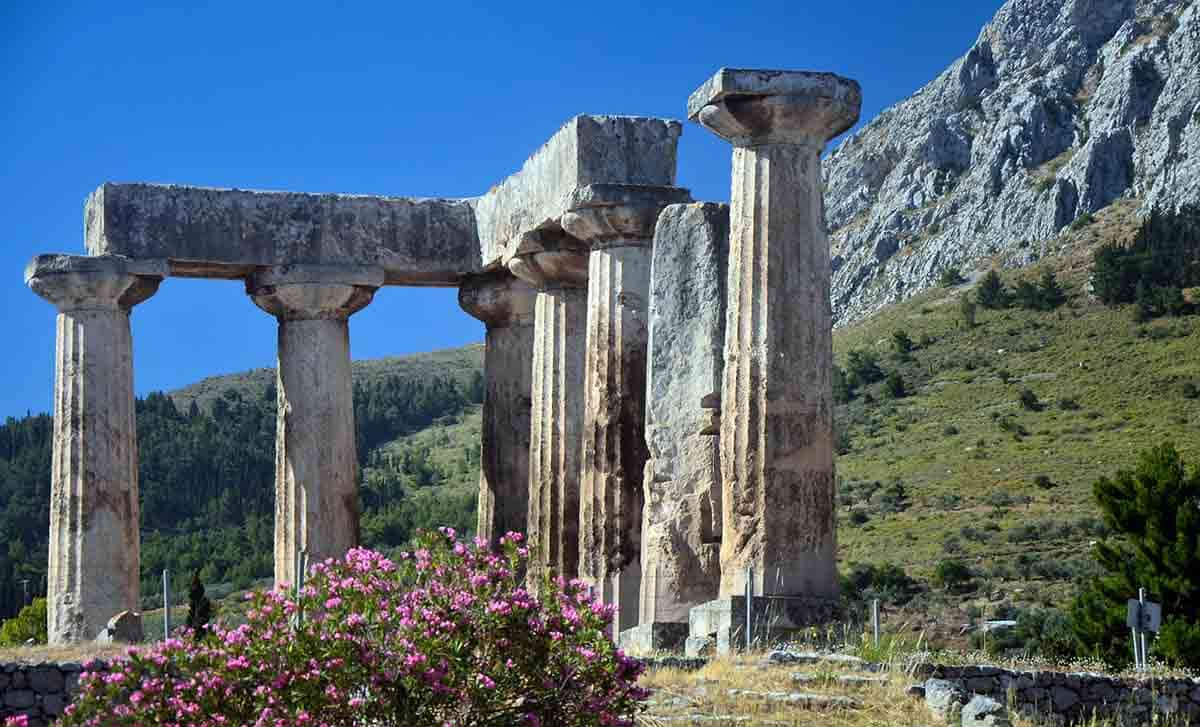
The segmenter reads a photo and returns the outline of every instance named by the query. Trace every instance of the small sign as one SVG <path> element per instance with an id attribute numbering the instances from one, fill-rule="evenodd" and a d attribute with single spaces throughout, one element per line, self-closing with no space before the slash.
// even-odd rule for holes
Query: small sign
<path id="1" fill-rule="evenodd" d="M 1161 625 L 1161 605 L 1153 602 L 1140 602 L 1136 599 L 1129 599 L 1127 603 L 1127 626 L 1133 629 L 1144 631 L 1158 632 Z"/>

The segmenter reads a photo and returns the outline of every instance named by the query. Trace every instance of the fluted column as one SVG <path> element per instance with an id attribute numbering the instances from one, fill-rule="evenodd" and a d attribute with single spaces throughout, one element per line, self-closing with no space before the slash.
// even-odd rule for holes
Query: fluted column
<path id="1" fill-rule="evenodd" d="M 605 601 L 618 607 L 614 629 L 616 633 L 637 624 L 641 574 L 640 559 L 644 469 L 648 454 L 644 432 L 648 327 L 647 314 L 651 243 L 658 214 L 669 203 L 691 201 L 687 190 L 671 187 L 604 184 L 580 188 L 571 200 L 571 210 L 561 219 L 565 231 L 590 245 L 584 390 L 585 394 L 580 504 L 580 576 L 593 584 L 602 594 Z"/>
<path id="2" fill-rule="evenodd" d="M 529 581 L 534 585 L 547 576 L 575 577 L 578 569 L 580 444 L 583 413 L 584 330 L 586 315 L 587 253 L 579 242 L 560 232 L 546 232 L 525 234 L 505 256 L 509 271 L 537 288 L 531 373 L 531 400 L 528 501 Z"/>
<path id="3" fill-rule="evenodd" d="M 130 308 L 153 295 L 167 272 L 165 263 L 131 261 L 123 258 L 44 255 L 33 259 L 26 271 L 27 285 L 58 308 L 47 601 L 49 643 L 56 644 L 94 639 L 112 616 L 124 610 L 139 611 L 140 552 L 137 441 L 134 402 Z"/>
<path id="4" fill-rule="evenodd" d="M 275 565 L 275 585 L 295 582 L 295 560 L 297 551 L 306 549 L 310 563 L 340 557 L 359 543 L 360 506 L 357 488 L 357 460 L 348 328 L 348 317 L 368 304 L 383 281 L 382 270 L 373 268 L 298 265 L 260 271 L 247 280 L 247 292 L 258 307 L 278 318 Z"/>
<path id="5" fill-rule="evenodd" d="M 723 484 L 722 597 L 744 594 L 747 566 L 753 566 L 753 594 L 831 598 L 837 595 L 835 516 L 829 244 L 824 221 L 819 154 L 827 141 L 856 123 L 862 98 L 858 84 L 827 73 L 722 70 L 689 99 L 689 116 L 733 144 L 730 252 L 720 454 Z"/>
<path id="6" fill-rule="evenodd" d="M 469 277 L 459 287 L 459 302 L 463 309 L 486 324 L 484 371 L 485 389 L 482 411 L 480 472 L 477 535 L 494 544 L 508 531 L 526 533 L 529 504 L 529 471 L 532 369 L 537 291 L 505 270 Z"/>

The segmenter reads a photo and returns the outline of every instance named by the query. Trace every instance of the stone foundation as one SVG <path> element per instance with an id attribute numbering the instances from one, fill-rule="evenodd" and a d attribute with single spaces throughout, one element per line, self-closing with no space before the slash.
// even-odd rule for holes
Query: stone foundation
<path id="1" fill-rule="evenodd" d="M 806 597 L 761 596 L 753 598 L 751 608 L 752 645 L 757 648 L 785 642 L 806 629 L 837 621 L 842 615 L 840 601 Z M 747 607 L 744 595 L 714 600 L 691 609 L 689 616 L 689 634 L 686 643 L 686 652 L 689 657 L 700 656 L 712 651 L 721 656 L 745 648 Z"/>
<path id="2" fill-rule="evenodd" d="M 19 663 L 0 664 L 0 722 L 9 717 L 24 715 L 29 718 L 29 727 L 44 727 L 60 716 L 77 691 L 79 677 L 84 668 L 77 662 L 27 664 Z M 106 669 L 101 662 L 91 666 L 92 671 Z"/>

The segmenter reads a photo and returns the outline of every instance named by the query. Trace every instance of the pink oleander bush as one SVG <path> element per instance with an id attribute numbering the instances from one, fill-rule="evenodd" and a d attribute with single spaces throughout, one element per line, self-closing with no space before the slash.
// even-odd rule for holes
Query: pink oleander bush
<path id="1" fill-rule="evenodd" d="M 647 693 L 635 684 L 642 666 L 617 650 L 607 634 L 612 618 L 611 607 L 592 601 L 581 581 L 546 583 L 538 594 L 528 592 L 519 576 L 526 553 L 516 533 L 502 539 L 502 553 L 459 542 L 451 529 L 421 535 L 419 548 L 393 562 L 371 550 L 354 549 L 341 561 L 315 565 L 297 603 L 283 590 L 253 594 L 247 624 L 230 629 L 215 625 L 207 639 L 173 638 L 146 650 L 133 649 L 107 670 L 83 673 L 80 692 L 59 724 L 64 725 L 438 725 L 630 725 Z M 303 611 L 302 626 L 293 628 L 298 609 Z"/>

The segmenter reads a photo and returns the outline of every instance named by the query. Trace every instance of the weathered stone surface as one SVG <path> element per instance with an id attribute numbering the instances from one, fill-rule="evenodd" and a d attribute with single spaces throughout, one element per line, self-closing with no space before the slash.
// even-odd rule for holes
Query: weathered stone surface
<path id="1" fill-rule="evenodd" d="M 1004 705 L 992 698 L 980 695 L 974 695 L 961 709 L 961 723 L 963 727 L 1008 727 L 1011 723 Z"/>
<path id="2" fill-rule="evenodd" d="M 107 623 L 105 627 L 96 637 L 97 642 L 106 644 L 119 643 L 139 643 L 144 637 L 143 626 L 141 614 L 127 610 L 113 616 Z"/>
<path id="3" fill-rule="evenodd" d="M 585 371 L 585 397 L 580 506 L 580 576 L 600 589 L 604 600 L 619 607 L 613 623 L 615 634 L 637 624 L 641 577 L 642 479 L 647 456 L 644 432 L 647 323 L 651 244 L 656 220 L 664 205 L 690 199 L 690 194 L 682 188 L 627 185 L 592 185 L 578 190 L 571 200 L 572 209 L 561 218 L 564 230 L 590 246 Z"/>
<path id="4" fill-rule="evenodd" d="M 928 679 L 924 685 L 924 696 L 926 705 L 935 718 L 945 721 L 957 720 L 963 705 L 967 700 L 966 692 L 954 682 L 938 679 Z"/>
<path id="5" fill-rule="evenodd" d="M 713 435 L 712 421 L 719 408 L 726 309 L 725 294 L 728 253 L 729 206 L 707 203 L 668 206 L 659 217 L 655 231 L 649 299 L 646 436 L 649 457 L 644 474 L 645 504 L 643 518 L 640 623 L 687 622 L 690 609 L 716 597 L 720 579 L 719 546 L 721 530 L 719 439 Z"/>
<path id="6" fill-rule="evenodd" d="M 579 543 L 579 490 L 581 435 L 584 400 L 584 347 L 587 310 L 587 255 L 580 242 L 568 236 L 546 232 L 525 234 L 507 254 L 506 263 L 510 271 L 538 289 L 535 312 L 531 393 L 532 404 L 530 429 L 528 539 L 530 552 L 528 577 L 533 584 L 548 574 L 574 578 L 578 571 Z"/>
<path id="7" fill-rule="evenodd" d="M 663 651 L 682 651 L 689 633 L 687 622 L 647 622 L 619 632 L 618 645 L 627 652 L 639 654 Z"/>
<path id="8" fill-rule="evenodd" d="M 677 140 L 683 127 L 675 120 L 639 117 L 581 115 L 570 120 L 534 154 L 526 161 L 521 170 L 506 179 L 485 195 L 473 201 L 483 259 L 489 262 L 501 257 L 525 233 L 559 226 L 559 220 L 571 206 L 571 198 L 579 188 L 594 184 L 671 185 L 675 182 Z"/>
<path id="9" fill-rule="evenodd" d="M 59 669 L 51 667 L 45 667 L 32 670 L 29 675 L 29 685 L 36 692 L 40 694 L 48 694 L 62 691 L 65 685 L 62 673 Z"/>
<path id="10" fill-rule="evenodd" d="M 508 531 L 526 533 L 529 504 L 529 462 L 533 347 L 537 290 L 502 268 L 498 271 L 465 279 L 459 290 L 459 302 L 463 309 L 486 324 L 484 368 L 485 386 L 481 430 L 480 488 L 476 535 L 494 544 Z"/>
<path id="11" fill-rule="evenodd" d="M 85 239 L 88 253 L 171 260 L 171 275 L 184 276 L 242 278 L 257 267 L 300 263 L 379 266 L 390 284 L 456 284 L 460 275 L 483 269 L 472 206 L 467 200 L 426 199 L 214 189 L 171 185 L 105 183 L 90 196 L 85 207 Z"/>
<path id="12" fill-rule="evenodd" d="M 275 584 L 295 583 L 296 553 L 306 549 L 310 564 L 341 556 L 359 543 L 359 503 L 357 487 L 357 462 L 349 342 L 349 316 L 369 304 L 384 275 L 379 268 L 324 267 L 312 265 L 262 271 L 247 280 L 247 292 L 258 307 L 278 318 L 275 570 Z"/>
<path id="13" fill-rule="evenodd" d="M 857 83 L 827 74 L 755 71 L 735 73 L 737 95 L 725 95 L 730 73 L 722 70 L 689 101 L 689 115 L 734 144 L 728 302 L 721 421 L 722 502 L 721 597 L 744 593 L 747 567 L 752 567 L 753 595 L 771 594 L 829 598 L 837 596 L 831 372 L 830 261 L 822 204 L 819 153 L 828 139 L 856 123 L 862 98 Z M 773 95 L 780 86 L 788 88 L 788 95 Z"/>
<path id="14" fill-rule="evenodd" d="M 134 262 L 122 259 L 43 256 L 34 259 L 25 272 L 28 286 L 58 308 L 47 603 L 49 642 L 57 644 L 93 638 L 115 612 L 138 608 L 140 555 L 137 450 L 133 389 L 132 344 L 129 317 L 131 307 L 154 293 L 165 274 L 165 266 L 154 261 Z"/>

